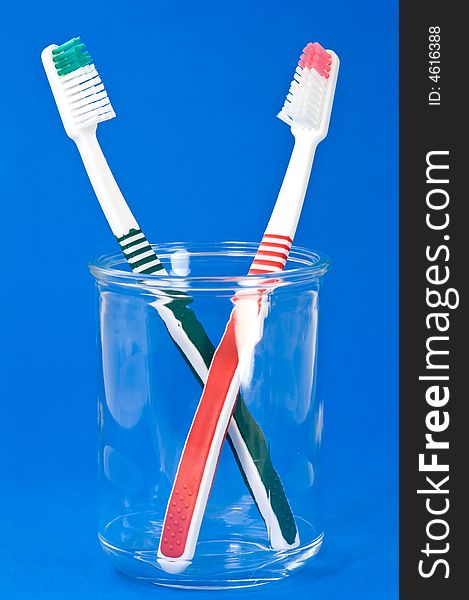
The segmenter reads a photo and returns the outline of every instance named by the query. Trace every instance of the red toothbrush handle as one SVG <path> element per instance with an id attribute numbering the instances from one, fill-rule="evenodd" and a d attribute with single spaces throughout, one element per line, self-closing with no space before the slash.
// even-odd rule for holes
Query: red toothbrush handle
<path id="1" fill-rule="evenodd" d="M 164 523 L 160 545 L 160 553 L 169 558 L 180 558 L 185 550 L 197 500 L 209 453 L 214 443 L 214 438 L 228 391 L 238 365 L 238 355 L 235 337 L 235 324 L 234 311 L 221 342 L 216 351 L 210 369 L 211 375 L 208 379 L 188 436 L 179 465 L 176 478 L 168 505 Z M 224 435 L 212 452 L 218 456 L 224 439 Z M 225 436 L 231 417 L 232 409 L 223 425 Z"/>
<path id="2" fill-rule="evenodd" d="M 248 274 L 262 274 L 283 271 L 292 245 L 292 239 L 288 236 L 265 233 Z"/>

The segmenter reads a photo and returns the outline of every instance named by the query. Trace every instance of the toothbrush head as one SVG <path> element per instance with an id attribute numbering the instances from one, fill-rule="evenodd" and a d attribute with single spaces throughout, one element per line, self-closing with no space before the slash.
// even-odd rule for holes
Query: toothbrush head
<path id="1" fill-rule="evenodd" d="M 42 61 L 60 114 L 67 134 L 73 139 L 77 137 L 83 129 L 95 129 L 98 123 L 112 118 L 116 116 L 109 99 L 106 91 L 89 53 L 78 36 L 59 46 L 51 45 L 44 49 L 41 55 Z"/>
<path id="2" fill-rule="evenodd" d="M 339 64 L 339 59 L 333 51 L 324 49 L 318 42 L 307 44 L 300 58 L 283 107 L 277 116 L 291 127 L 293 133 L 300 131 L 310 131 L 319 139 L 323 139 L 327 134 L 335 89 Z"/>

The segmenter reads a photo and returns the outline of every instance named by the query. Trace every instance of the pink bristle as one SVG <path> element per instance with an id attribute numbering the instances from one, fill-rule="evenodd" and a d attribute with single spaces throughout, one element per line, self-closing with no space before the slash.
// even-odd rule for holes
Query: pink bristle
<path id="1" fill-rule="evenodd" d="M 317 42 L 313 43 L 308 43 L 304 49 L 299 61 L 298 64 L 301 68 L 313 69 L 317 71 L 317 73 L 327 79 L 331 68 L 332 59 L 330 54 Z"/>

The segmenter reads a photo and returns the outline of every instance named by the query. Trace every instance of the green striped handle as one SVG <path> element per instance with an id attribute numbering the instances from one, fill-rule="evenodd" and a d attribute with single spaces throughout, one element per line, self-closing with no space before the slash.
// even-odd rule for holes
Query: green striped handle
<path id="1" fill-rule="evenodd" d="M 137 273 L 150 274 L 159 273 L 161 274 L 166 273 L 162 264 L 151 247 L 143 233 L 140 229 L 132 229 L 126 234 L 117 238 L 120 247 L 127 261 L 133 272 Z"/>

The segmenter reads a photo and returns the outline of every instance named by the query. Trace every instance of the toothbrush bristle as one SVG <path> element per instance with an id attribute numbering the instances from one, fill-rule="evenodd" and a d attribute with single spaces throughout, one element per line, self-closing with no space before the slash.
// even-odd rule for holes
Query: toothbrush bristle
<path id="1" fill-rule="evenodd" d="M 298 63 L 299 67 L 310 69 L 315 69 L 318 74 L 328 79 L 332 62 L 331 55 L 317 42 L 315 43 L 308 43 L 306 47 L 305 47 Z"/>
<path id="2" fill-rule="evenodd" d="M 87 127 L 112 118 L 116 116 L 104 86 L 89 53 L 79 37 L 76 37 L 52 50 L 52 57 L 74 121 L 77 127 Z"/>
<path id="3" fill-rule="evenodd" d="M 332 64 L 332 57 L 318 42 L 308 43 L 300 57 L 287 97 L 278 117 L 291 126 L 295 125 L 301 129 L 320 129 L 323 108 L 329 76 Z"/>
<path id="4" fill-rule="evenodd" d="M 92 63 L 92 59 L 84 44 L 81 41 L 80 37 L 75 37 L 58 47 L 52 51 L 54 63 L 59 76 L 64 76 L 80 68 L 88 65 Z"/>

